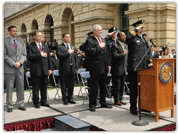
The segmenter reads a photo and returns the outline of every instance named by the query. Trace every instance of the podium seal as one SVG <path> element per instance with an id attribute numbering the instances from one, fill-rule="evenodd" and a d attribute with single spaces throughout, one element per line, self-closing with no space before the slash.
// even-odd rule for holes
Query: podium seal
<path id="1" fill-rule="evenodd" d="M 171 64 L 166 62 L 166 63 L 163 64 L 160 68 L 159 74 L 160 80 L 164 83 L 168 83 L 171 79 L 173 75 L 173 70 Z"/>

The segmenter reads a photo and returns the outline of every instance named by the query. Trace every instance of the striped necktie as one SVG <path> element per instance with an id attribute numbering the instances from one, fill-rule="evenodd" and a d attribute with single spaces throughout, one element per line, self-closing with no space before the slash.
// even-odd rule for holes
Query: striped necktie
<path id="1" fill-rule="evenodd" d="M 14 45 L 13 43 L 14 47 L 14 48 L 17 54 L 17 45 L 15 41 L 15 38 L 14 40 Z"/>
<path id="2" fill-rule="evenodd" d="M 39 48 L 40 54 L 42 52 L 42 48 L 40 44 L 39 43 Z"/>

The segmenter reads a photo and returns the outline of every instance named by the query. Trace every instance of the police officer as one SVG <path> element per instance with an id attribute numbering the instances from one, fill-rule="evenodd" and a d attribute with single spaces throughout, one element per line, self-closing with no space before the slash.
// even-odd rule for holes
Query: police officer
<path id="1" fill-rule="evenodd" d="M 117 28 L 115 27 L 111 27 L 108 31 L 109 34 L 105 37 L 105 38 L 108 48 L 110 60 L 111 63 L 111 48 L 113 44 L 114 46 L 117 34 Z"/>
<path id="2" fill-rule="evenodd" d="M 137 112 L 137 71 L 134 71 L 134 70 L 147 50 L 148 50 L 149 46 L 147 40 L 145 40 L 143 36 L 142 37 L 144 30 L 144 20 L 140 20 L 136 22 L 131 25 L 134 26 L 134 30 L 130 32 L 127 36 L 126 40 L 128 45 L 129 50 L 128 57 L 128 73 L 130 76 L 130 113 L 134 115 L 138 115 Z M 145 57 L 140 64 L 138 68 L 139 69 L 143 69 L 152 66 L 151 51 L 149 50 Z"/>

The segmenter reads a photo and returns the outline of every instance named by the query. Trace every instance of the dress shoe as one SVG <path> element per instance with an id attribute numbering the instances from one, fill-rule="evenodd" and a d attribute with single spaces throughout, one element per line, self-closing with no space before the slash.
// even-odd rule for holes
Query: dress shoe
<path id="1" fill-rule="evenodd" d="M 19 110 L 26 111 L 26 108 L 25 107 L 22 107 L 18 108 Z"/>
<path id="2" fill-rule="evenodd" d="M 102 105 L 101 103 L 101 108 L 112 108 L 112 106 L 107 104 L 108 103 L 103 103 Z"/>
<path id="3" fill-rule="evenodd" d="M 76 104 L 76 102 L 72 100 L 68 100 L 68 103 L 75 104 Z"/>
<path id="4" fill-rule="evenodd" d="M 63 101 L 64 106 L 65 105 L 68 105 L 68 101 Z"/>
<path id="5" fill-rule="evenodd" d="M 40 108 L 40 104 L 35 104 L 35 108 Z"/>
<path id="6" fill-rule="evenodd" d="M 136 111 L 131 111 L 130 109 L 130 113 L 133 115 L 138 115 L 138 112 Z"/>
<path id="7" fill-rule="evenodd" d="M 8 108 L 7 111 L 8 112 L 10 113 L 14 110 L 12 108 Z"/>
<path id="8" fill-rule="evenodd" d="M 43 103 L 45 104 L 41 104 L 41 106 L 49 107 L 51 106 L 47 103 Z"/>
<path id="9" fill-rule="evenodd" d="M 95 112 L 95 106 L 93 105 L 94 106 L 90 106 L 90 110 L 91 112 Z"/>
<path id="10" fill-rule="evenodd" d="M 121 101 L 122 106 L 123 105 L 126 105 L 128 103 Z"/>
<path id="11" fill-rule="evenodd" d="M 118 105 L 121 106 L 123 105 L 119 102 L 114 104 L 114 105 Z"/>

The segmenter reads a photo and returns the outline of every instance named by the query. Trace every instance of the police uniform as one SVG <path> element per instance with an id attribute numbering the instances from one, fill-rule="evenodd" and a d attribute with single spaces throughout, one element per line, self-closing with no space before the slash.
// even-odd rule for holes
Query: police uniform
<path id="1" fill-rule="evenodd" d="M 148 68 L 148 64 L 152 63 L 151 54 L 147 40 L 145 39 L 141 36 L 137 34 L 138 31 L 139 30 L 135 29 L 129 33 L 126 38 L 126 39 L 128 46 L 129 50 L 128 57 L 128 73 L 130 76 L 130 112 L 133 114 L 137 115 L 137 72 L 135 71 L 134 70 L 147 50 L 149 49 L 149 50 L 145 57 L 140 64 L 138 68 L 139 69 L 141 69 Z M 144 21 L 142 20 L 140 20 L 132 24 L 132 26 L 137 27 L 141 25 L 143 25 Z"/>
<path id="2" fill-rule="evenodd" d="M 111 49 L 112 45 L 115 45 L 115 40 L 112 39 L 110 35 L 107 35 L 105 38 L 108 48 L 109 55 L 108 53 L 110 60 L 111 63 Z M 117 32 L 117 28 L 115 27 L 113 27 L 109 29 L 108 32 L 108 33 Z"/>

